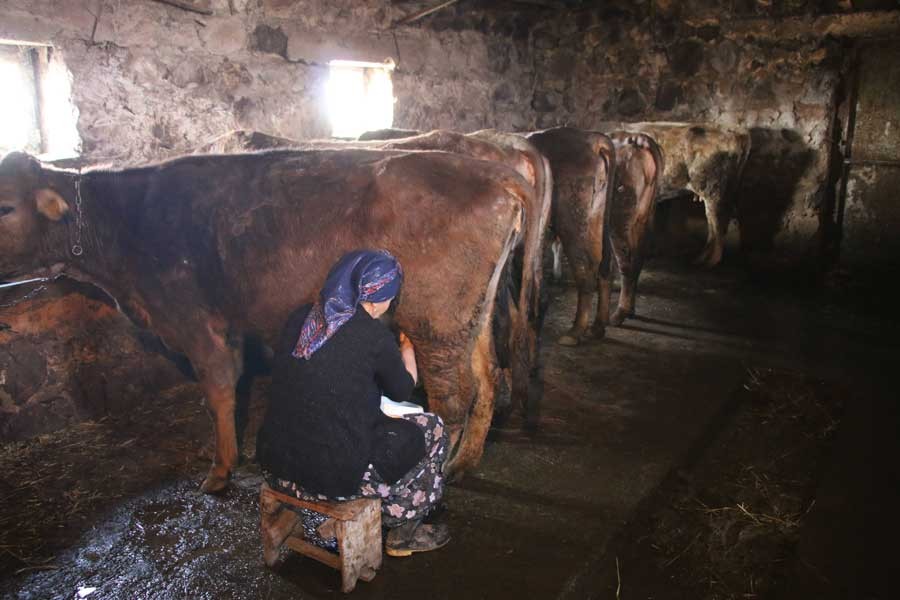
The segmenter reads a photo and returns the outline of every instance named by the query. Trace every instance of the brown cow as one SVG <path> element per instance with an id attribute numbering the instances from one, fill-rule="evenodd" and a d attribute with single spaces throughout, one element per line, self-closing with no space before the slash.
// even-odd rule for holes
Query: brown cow
<path id="1" fill-rule="evenodd" d="M 643 123 L 604 123 L 601 129 L 605 131 L 622 130 L 641 132 L 653 138 L 662 149 L 666 158 L 660 189 L 660 201 L 691 191 L 704 202 L 708 229 L 706 245 L 695 262 L 714 267 L 721 261 L 728 224 L 734 213 L 738 187 L 750 149 L 750 135 L 744 128 L 727 128 L 715 125 L 683 123 L 647 122 Z"/>
<path id="2" fill-rule="evenodd" d="M 445 130 L 437 130 L 410 137 L 375 140 L 374 136 L 388 131 L 369 132 L 370 140 L 349 142 L 329 140 L 294 141 L 257 132 L 239 130 L 228 133 L 203 146 L 199 151 L 236 152 L 269 148 L 331 149 L 362 148 L 390 150 L 440 150 L 504 164 L 514 169 L 533 186 L 535 193 L 531 198 L 533 202 L 526 207 L 525 230 L 521 245 L 516 251 L 513 263 L 516 273 L 510 273 L 519 292 L 513 292 L 513 303 L 508 306 L 510 322 L 508 360 L 505 352 L 501 352 L 501 366 L 511 367 L 511 386 L 514 400 L 521 402 L 528 397 L 528 384 L 537 359 L 540 327 L 539 316 L 539 302 L 542 279 L 541 263 L 552 194 L 552 178 L 548 162 L 532 144 L 517 136 L 487 130 L 468 135 Z M 407 132 L 410 130 L 389 130 L 392 132 Z"/>
<path id="3" fill-rule="evenodd" d="M 619 131 L 608 134 L 614 144 L 616 163 L 615 177 L 616 183 L 611 204 L 608 229 L 614 257 L 622 277 L 618 305 L 608 322 L 613 325 L 620 325 L 626 318 L 634 315 L 637 282 L 643 265 L 646 232 L 652 224 L 661 175 L 664 169 L 664 159 L 661 151 L 653 139 L 644 134 Z M 609 300 L 609 280 L 602 280 L 598 312 L 608 314 Z"/>
<path id="4" fill-rule="evenodd" d="M 603 134 L 566 127 L 558 127 L 528 134 L 527 138 L 548 158 L 553 172 L 554 184 L 552 211 L 552 227 L 561 242 L 573 272 L 578 293 L 575 321 L 571 329 L 558 340 L 562 345 L 576 345 L 588 336 L 590 316 L 594 293 L 603 290 L 601 283 L 609 279 L 611 254 L 607 232 L 610 194 L 610 184 L 615 178 L 615 151 L 612 141 Z M 603 306 L 602 295 L 592 330 L 597 337 L 603 337 L 608 313 L 608 292 L 607 305 Z"/>
<path id="5" fill-rule="evenodd" d="M 554 177 L 553 213 L 554 228 L 571 263 L 579 292 L 575 324 L 559 341 L 565 345 L 577 344 L 587 333 L 594 289 L 598 291 L 598 306 L 593 328 L 596 336 L 602 337 L 606 324 L 618 325 L 634 314 L 637 282 L 643 265 L 646 232 L 653 219 L 664 161 L 660 148 L 652 138 L 644 134 L 619 131 L 606 136 L 599 132 L 588 132 L 566 127 L 559 127 L 529 134 L 528 138 L 550 159 Z M 614 257 L 622 277 L 621 291 L 616 310 L 609 316 L 611 261 Z M 471 135 L 504 136 L 517 136 L 495 132 L 478 132 Z M 616 183 L 611 192 L 608 183 L 613 177 Z"/>
<path id="6" fill-rule="evenodd" d="M 459 448 L 446 470 L 453 475 L 477 464 L 491 419 L 496 381 L 491 320 L 499 278 L 521 233 L 524 208 L 531 202 L 532 188 L 513 170 L 498 164 L 442 152 L 414 153 L 349 150 L 308 152 L 276 151 L 239 155 L 186 157 L 144 168 L 78 173 L 48 168 L 26 154 L 12 153 L 0 161 L 0 281 L 64 269 L 73 278 L 96 283 L 116 299 L 125 313 L 142 326 L 153 329 L 171 347 L 189 356 L 214 417 L 217 456 L 201 488 L 210 493 L 224 488 L 237 457 L 234 414 L 236 383 L 241 374 L 244 345 L 254 339 L 270 345 L 290 311 L 314 298 L 331 264 L 344 253 L 358 247 L 388 248 L 406 268 L 406 284 L 395 319 L 419 349 L 420 371 L 433 410 L 444 418 Z M 84 251 L 71 251 L 76 242 Z"/>

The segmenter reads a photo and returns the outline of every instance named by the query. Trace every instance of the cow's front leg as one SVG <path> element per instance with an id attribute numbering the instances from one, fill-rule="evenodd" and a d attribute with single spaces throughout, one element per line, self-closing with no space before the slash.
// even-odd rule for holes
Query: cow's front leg
<path id="1" fill-rule="evenodd" d="M 231 472 L 237 464 L 237 449 L 235 419 L 236 396 L 235 389 L 241 373 L 242 357 L 240 350 L 230 347 L 226 340 L 226 327 L 223 321 L 210 319 L 207 329 L 209 337 L 199 340 L 189 354 L 199 379 L 214 427 L 215 445 L 215 455 L 209 473 L 201 485 L 201 490 L 206 493 L 214 493 L 222 491 L 227 486 Z"/>
<path id="2" fill-rule="evenodd" d="M 213 421 L 215 436 L 215 455 L 213 463 L 207 476 L 201 485 L 201 490 L 205 493 L 215 493 L 223 491 L 228 483 L 232 471 L 236 465 L 237 459 L 237 450 L 235 420 L 235 389 L 234 384 L 229 386 L 214 384 L 203 384 L 206 400 Z"/>
<path id="3" fill-rule="evenodd" d="M 609 324 L 615 327 L 621 326 L 625 319 L 633 315 L 634 303 L 634 287 L 632 282 L 637 280 L 633 275 L 637 260 L 637 254 L 628 239 L 614 238 L 614 253 L 620 276 L 620 287 L 617 307 L 610 316 Z"/>

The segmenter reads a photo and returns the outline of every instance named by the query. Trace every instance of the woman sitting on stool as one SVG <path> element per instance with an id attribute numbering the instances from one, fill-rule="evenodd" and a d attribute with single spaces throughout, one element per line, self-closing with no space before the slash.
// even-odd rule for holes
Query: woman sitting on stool
<path id="1" fill-rule="evenodd" d="M 271 488 L 304 500 L 344 500 L 359 497 L 382 499 L 382 524 L 390 529 L 385 542 L 388 555 L 399 556 L 440 548 L 450 540 L 446 525 L 422 523 L 423 518 L 439 503 L 443 493 L 442 466 L 448 450 L 448 437 L 440 418 L 428 412 L 391 419 L 379 409 L 382 393 L 397 402 L 408 401 L 418 377 L 413 345 L 402 332 L 399 346 L 388 328 L 379 319 L 400 291 L 403 275 L 399 262 L 386 251 L 356 250 L 345 255 L 332 268 L 315 304 L 302 306 L 290 316 L 276 347 L 268 409 L 258 437 L 257 456 Z M 322 547 L 336 550 L 336 539 L 323 539 L 315 532 L 326 516 L 302 509 L 306 539 Z"/>

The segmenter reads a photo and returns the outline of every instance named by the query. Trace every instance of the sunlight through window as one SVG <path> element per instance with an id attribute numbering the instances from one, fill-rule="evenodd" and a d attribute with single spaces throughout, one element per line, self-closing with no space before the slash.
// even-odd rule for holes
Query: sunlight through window
<path id="1" fill-rule="evenodd" d="M 0 41 L 0 137 L 0 154 L 12 151 L 25 151 L 38 156 L 43 160 L 52 160 L 77 156 L 80 146 L 80 138 L 77 131 L 77 110 L 72 103 L 71 74 L 51 46 L 24 45 L 14 42 Z"/>
<path id="2" fill-rule="evenodd" d="M 40 134 L 35 112 L 35 87 L 16 54 L 5 53 L 0 56 L 0 87 L 3 91 L 0 95 L 0 153 L 16 150 L 22 151 L 40 152 Z"/>
<path id="3" fill-rule="evenodd" d="M 393 110 L 394 100 L 391 76 L 394 66 L 393 62 L 389 60 L 384 63 L 370 63 L 355 61 L 342 61 L 336 60 L 330 62 L 330 73 L 326 93 L 329 115 L 332 126 L 333 137 L 354 138 L 367 130 L 390 128 L 393 123 Z"/>

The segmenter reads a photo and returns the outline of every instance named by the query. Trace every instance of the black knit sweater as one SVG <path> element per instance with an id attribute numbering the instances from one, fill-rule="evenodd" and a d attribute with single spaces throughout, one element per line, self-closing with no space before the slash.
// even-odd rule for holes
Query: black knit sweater
<path id="1" fill-rule="evenodd" d="M 365 468 L 371 463 L 386 482 L 395 483 L 425 455 L 424 436 L 415 425 L 405 420 L 387 417 L 380 410 L 381 393 L 396 401 L 407 401 L 415 384 L 404 367 L 397 344 L 387 327 L 361 308 L 317 351 L 307 360 L 295 358 L 291 354 L 311 305 L 305 305 L 292 314 L 283 330 L 276 349 L 268 408 L 257 441 L 257 457 L 262 467 L 277 477 L 295 482 L 309 492 L 331 497 L 352 495 L 358 491 Z"/>

